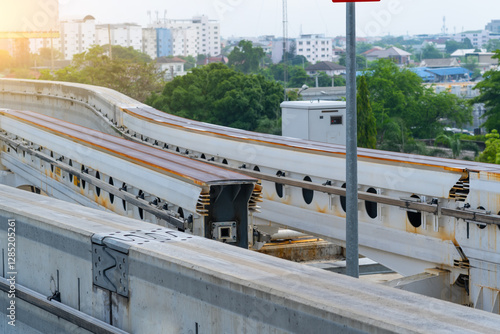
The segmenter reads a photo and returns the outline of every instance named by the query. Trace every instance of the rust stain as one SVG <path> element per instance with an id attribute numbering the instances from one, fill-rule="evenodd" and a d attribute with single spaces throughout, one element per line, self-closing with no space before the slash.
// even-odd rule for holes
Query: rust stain
<path id="1" fill-rule="evenodd" d="M 319 204 L 315 203 L 315 207 L 316 211 L 320 212 L 321 213 L 327 213 L 328 209 L 328 206 L 321 207 Z"/>

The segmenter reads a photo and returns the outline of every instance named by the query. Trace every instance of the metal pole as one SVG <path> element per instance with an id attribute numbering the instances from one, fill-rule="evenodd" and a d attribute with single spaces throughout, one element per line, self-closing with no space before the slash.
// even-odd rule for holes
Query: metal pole
<path id="1" fill-rule="evenodd" d="M 357 119 L 356 96 L 356 53 L 355 12 L 355 3 L 347 3 L 346 19 L 347 25 L 347 54 L 346 58 L 347 72 L 347 95 L 346 136 L 347 134 L 346 151 L 346 203 L 347 207 L 346 228 L 346 269 L 347 275 L 358 278 L 359 274 L 358 227 L 358 206 L 357 173 Z"/>

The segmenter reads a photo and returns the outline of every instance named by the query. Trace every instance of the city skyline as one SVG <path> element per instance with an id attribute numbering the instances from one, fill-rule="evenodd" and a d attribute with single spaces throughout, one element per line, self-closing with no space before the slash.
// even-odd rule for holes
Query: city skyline
<path id="1" fill-rule="evenodd" d="M 154 22 L 157 14 L 161 20 L 166 15 L 166 19 L 187 19 L 200 15 L 205 15 L 214 20 L 219 20 L 221 24 L 221 34 L 225 37 L 238 36 L 245 37 L 265 35 L 274 35 L 278 37 L 283 35 L 282 1 L 262 1 L 253 2 L 242 0 L 215 0 L 209 1 L 193 0 L 183 3 L 171 1 L 148 0 L 140 2 L 128 0 L 103 2 L 95 0 L 88 0 L 84 2 L 73 0 L 60 0 L 60 17 L 82 17 L 86 15 L 93 15 L 99 23 L 133 22 L 145 26 L 150 24 L 149 11 Z M 361 3 L 356 5 L 357 17 L 357 35 L 361 37 L 392 35 L 438 34 L 442 31 L 444 17 L 446 17 L 447 34 L 451 34 L 469 30 L 484 29 L 485 25 L 497 17 L 490 16 L 500 8 L 498 0 L 482 0 L 480 6 L 472 7 L 470 1 L 460 0 L 446 0 L 438 2 L 429 0 L 410 1 L 406 0 L 384 0 L 376 3 Z M 314 0 L 305 5 L 297 0 L 288 0 L 288 37 L 297 37 L 301 33 L 322 33 L 328 36 L 345 35 L 345 4 L 337 4 L 324 0 Z"/>

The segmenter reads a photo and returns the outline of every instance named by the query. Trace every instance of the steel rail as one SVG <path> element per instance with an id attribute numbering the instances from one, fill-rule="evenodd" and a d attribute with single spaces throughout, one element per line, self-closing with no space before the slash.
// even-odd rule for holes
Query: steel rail
<path id="1" fill-rule="evenodd" d="M 123 200 L 142 209 L 147 212 L 152 214 L 159 218 L 164 220 L 178 228 L 185 228 L 184 224 L 184 220 L 177 218 L 174 213 L 170 213 L 166 211 L 153 207 L 149 202 L 127 192 L 120 188 L 114 187 L 107 183 L 97 178 L 85 173 L 83 173 L 77 169 L 61 162 L 51 157 L 40 152 L 24 146 L 2 134 L 0 134 L 0 140 L 7 142 L 12 147 L 15 149 L 20 149 L 38 158 L 51 164 L 56 167 L 77 177 Z"/>

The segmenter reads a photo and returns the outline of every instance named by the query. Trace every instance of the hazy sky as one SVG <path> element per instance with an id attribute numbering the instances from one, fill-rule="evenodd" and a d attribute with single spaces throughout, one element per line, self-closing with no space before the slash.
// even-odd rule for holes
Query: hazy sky
<path id="1" fill-rule="evenodd" d="M 163 18 L 165 9 L 167 18 L 181 19 L 203 14 L 220 21 L 222 37 L 237 36 L 282 35 L 283 27 L 282 20 L 282 0 L 115 0 L 60 0 L 60 17 L 92 15 L 101 23 L 133 22 L 145 25 L 149 22 L 148 11 L 155 17 L 158 10 L 159 18 Z M 370 36 L 391 34 L 395 35 L 429 33 L 440 33 L 443 25 L 443 17 L 446 17 L 446 26 L 449 33 L 475 29 L 484 29 L 485 25 L 493 19 L 500 19 L 500 0 L 382 0 L 376 3 L 360 3 L 356 5 L 357 17 L 357 36 Z M 345 35 L 345 4 L 335 4 L 328 0 L 288 0 L 289 37 L 296 37 L 301 33 L 324 33 L 328 36 Z"/>

